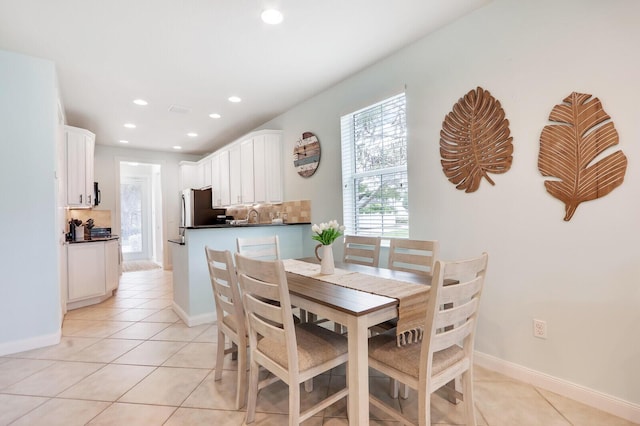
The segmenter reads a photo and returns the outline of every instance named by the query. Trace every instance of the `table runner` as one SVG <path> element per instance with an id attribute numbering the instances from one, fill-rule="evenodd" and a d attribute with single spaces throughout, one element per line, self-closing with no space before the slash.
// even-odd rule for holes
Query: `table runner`
<path id="1" fill-rule="evenodd" d="M 398 346 L 422 340 L 423 331 L 426 312 L 426 302 L 428 298 L 429 287 L 424 285 L 412 283 L 336 268 L 333 275 L 325 275 L 320 273 L 320 265 L 293 259 L 285 259 L 283 263 L 287 272 L 316 279 L 322 281 L 348 288 L 397 299 L 399 303 L 398 312 L 398 322 L 396 332 Z"/>

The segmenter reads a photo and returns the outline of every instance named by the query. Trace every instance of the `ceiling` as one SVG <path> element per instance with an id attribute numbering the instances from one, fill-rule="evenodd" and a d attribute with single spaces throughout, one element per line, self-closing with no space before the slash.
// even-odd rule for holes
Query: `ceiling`
<path id="1" fill-rule="evenodd" d="M 186 153 L 203 154 L 221 147 L 294 106 L 414 41 L 490 1 L 481 0 L 107 0 L 0 0 L 0 48 L 55 61 L 67 123 L 96 133 L 96 143 L 171 152 L 176 144 Z M 285 21 L 275 27 L 260 21 L 261 11 L 273 6 L 283 13 Z M 148 106 L 135 106 L 132 101 L 139 98 L 147 100 Z M 171 105 L 187 108 L 188 112 L 169 112 Z M 233 104 L 226 99 L 233 95 L 241 97 L 243 102 Z M 124 123 L 135 123 L 136 129 L 125 129 Z M 220 113 L 220 119 L 209 118 L 210 113 Z M 187 132 L 196 132 L 198 137 L 188 137 Z M 130 141 L 126 146 L 120 140 Z"/>

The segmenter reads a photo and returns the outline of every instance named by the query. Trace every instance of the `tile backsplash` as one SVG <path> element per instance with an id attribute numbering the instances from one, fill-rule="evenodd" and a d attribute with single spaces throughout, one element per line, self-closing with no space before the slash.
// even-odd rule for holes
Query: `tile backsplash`
<path id="1" fill-rule="evenodd" d="M 111 218 L 111 210 L 102 210 L 80 209 L 71 209 L 67 210 L 66 221 L 68 222 L 72 219 L 78 219 L 85 223 L 91 218 L 94 220 L 94 227 L 112 227 Z"/>
<path id="2" fill-rule="evenodd" d="M 238 206 L 230 207 L 226 209 L 228 215 L 241 220 L 246 219 L 250 209 L 255 209 L 258 213 L 259 223 L 270 223 L 272 219 L 278 217 L 283 218 L 285 223 L 310 223 L 311 205 L 311 200 L 298 200 L 296 201 L 289 201 L 277 204 L 260 204 L 245 206 Z"/>

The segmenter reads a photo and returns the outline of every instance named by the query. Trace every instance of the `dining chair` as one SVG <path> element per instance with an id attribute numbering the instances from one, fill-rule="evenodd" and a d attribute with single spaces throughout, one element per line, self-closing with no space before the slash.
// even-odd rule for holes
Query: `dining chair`
<path id="1" fill-rule="evenodd" d="M 236 398 L 235 405 L 237 410 L 244 406 L 247 390 L 247 349 L 248 343 L 245 316 L 237 280 L 236 272 L 230 251 L 221 251 L 205 246 L 205 250 L 214 297 L 216 309 L 218 333 L 216 363 L 214 380 L 221 380 L 224 360 L 225 355 L 232 352 L 237 353 L 238 363 Z M 233 345 L 229 348 L 225 349 L 225 337 L 229 339 Z"/>
<path id="2" fill-rule="evenodd" d="M 391 238 L 390 242 L 387 268 L 394 270 L 403 271 L 427 275 L 432 275 L 435 262 L 439 256 L 439 245 L 438 241 L 432 240 L 421 240 L 397 238 Z"/>
<path id="3" fill-rule="evenodd" d="M 248 257 L 261 259 L 264 260 L 271 260 L 280 259 L 279 239 L 277 235 L 273 236 L 248 238 L 237 238 L 237 252 Z"/>
<path id="4" fill-rule="evenodd" d="M 364 236 L 344 235 L 344 243 L 343 262 L 346 263 L 360 264 L 374 267 L 378 267 L 379 263 L 379 258 L 381 239 L 380 237 L 368 237 Z M 334 326 L 334 331 L 342 333 L 344 330 L 344 326 L 336 323 Z"/>
<path id="5" fill-rule="evenodd" d="M 430 276 L 432 275 L 435 263 L 439 256 L 439 245 L 438 241 L 432 240 L 421 240 L 398 238 L 390 238 L 387 269 L 416 273 Z M 381 332 L 395 328 L 397 325 L 397 319 L 393 319 L 377 325 L 372 328 L 374 331 Z M 392 380 L 390 384 L 390 396 L 397 399 L 399 391 L 398 380 Z M 408 389 L 406 385 L 402 386 L 402 398 L 408 399 Z"/>
<path id="6" fill-rule="evenodd" d="M 405 345 L 398 347 L 395 333 L 388 332 L 372 337 L 369 341 L 369 366 L 392 378 L 404 383 L 418 391 L 418 425 L 423 426 L 431 425 L 430 406 L 431 393 L 435 391 L 461 375 L 462 393 L 455 396 L 463 401 L 467 425 L 476 425 L 473 392 L 473 350 L 478 308 L 485 277 L 488 255 L 484 253 L 479 257 L 462 261 L 447 262 L 437 261 L 434 270 L 432 283 L 426 307 L 425 325 L 422 342 Z M 412 420 L 374 396 L 370 394 L 370 403 L 404 424 L 415 424 Z M 456 284 L 443 285 L 445 280 L 453 280 Z M 453 303 L 453 308 L 445 308 L 444 305 Z"/>
<path id="7" fill-rule="evenodd" d="M 344 249 L 343 262 L 359 264 L 376 267 L 378 266 L 379 262 L 380 245 L 381 239 L 380 237 L 371 237 L 359 236 L 345 235 L 344 240 Z"/>
<path id="8" fill-rule="evenodd" d="M 277 235 L 272 236 L 249 238 L 237 238 L 237 252 L 248 257 L 264 260 L 273 260 L 280 259 L 279 239 Z M 295 316 L 294 320 L 305 322 L 308 320 L 308 314 L 305 310 L 301 309 L 299 311 L 299 318 Z M 312 386 L 311 383 L 306 386 L 308 391 L 312 391 Z"/>
<path id="9" fill-rule="evenodd" d="M 304 411 L 300 413 L 300 384 L 347 361 L 347 338 L 313 323 L 294 324 L 286 275 L 282 260 L 266 261 L 250 258 L 237 253 L 235 257 L 240 285 L 248 324 L 250 353 L 250 368 L 246 424 L 254 422 L 258 391 L 280 379 L 289 386 L 289 425 L 297 425 L 334 403 L 347 396 L 349 390 L 345 387 L 336 392 Z M 275 375 L 259 381 L 259 370 L 261 366 Z"/>

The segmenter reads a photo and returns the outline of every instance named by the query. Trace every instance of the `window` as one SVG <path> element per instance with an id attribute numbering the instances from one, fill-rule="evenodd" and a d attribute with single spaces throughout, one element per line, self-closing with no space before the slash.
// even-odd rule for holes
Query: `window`
<path id="1" fill-rule="evenodd" d="M 341 122 L 343 186 L 343 209 L 346 232 L 351 235 L 393 237 L 409 237 L 408 218 L 407 151 L 406 110 L 405 93 L 393 97 L 359 111 L 343 116 Z"/>

